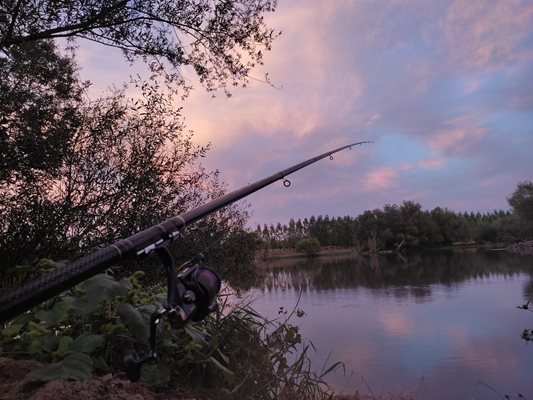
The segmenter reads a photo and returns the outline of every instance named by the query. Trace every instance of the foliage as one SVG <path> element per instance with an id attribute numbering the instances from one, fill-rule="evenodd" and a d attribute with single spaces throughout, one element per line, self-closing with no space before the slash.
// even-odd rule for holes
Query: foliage
<path id="1" fill-rule="evenodd" d="M 291 219 L 288 225 L 283 224 L 258 226 L 254 232 L 261 238 L 263 247 L 280 248 L 294 248 L 299 241 L 305 238 L 316 237 L 323 246 L 354 246 L 370 252 L 378 252 L 384 250 L 402 251 L 406 249 L 448 246 L 454 244 L 479 243 L 511 243 L 528 237 L 527 233 L 522 227 L 525 217 L 509 211 L 496 210 L 491 213 L 455 212 L 438 206 L 432 210 L 423 210 L 420 204 L 405 200 L 401 205 L 386 205 L 381 209 L 368 210 L 355 217 L 349 216 L 339 217 L 319 216 L 295 220 Z"/>
<path id="2" fill-rule="evenodd" d="M 210 91 L 247 81 L 249 71 L 257 64 L 262 64 L 263 50 L 269 50 L 276 35 L 264 22 L 264 14 L 275 10 L 276 0 L 249 1 L 245 0 L 226 0 L 214 2 L 203 0 L 188 1 L 146 0 L 127 1 L 121 0 L 96 0 L 42 1 L 32 0 L 28 1 L 3 1 L 0 6 L 0 50 L 9 56 L 21 46 L 40 41 L 61 38 L 84 39 L 120 50 L 129 62 L 139 59 L 145 62 L 154 75 L 163 75 L 167 82 L 180 86 L 187 86 L 186 79 L 178 69 L 186 65 L 195 71 L 203 85 Z"/>
<path id="3" fill-rule="evenodd" d="M 39 258 L 70 259 L 152 225 L 225 193 L 225 187 L 219 180 L 217 171 L 205 171 L 200 162 L 210 147 L 195 144 L 174 101 L 174 89 L 188 87 L 182 75 L 183 69 L 192 68 L 209 91 L 246 82 L 250 69 L 262 61 L 262 50 L 269 49 L 275 36 L 262 19 L 265 14 L 275 10 L 276 1 L 225 0 L 220 2 L 201 0 L 191 2 L 171 1 L 127 1 L 73 0 L 69 1 L 9 1 L 0 3 L 0 260 L 0 276 L 8 269 L 33 263 Z M 135 98 L 127 98 L 126 87 L 111 89 L 100 98 L 91 101 L 87 96 L 88 83 L 80 80 L 75 59 L 76 46 L 68 41 L 67 53 L 59 52 L 56 38 L 85 39 L 122 50 L 128 61 L 143 60 L 152 73 L 147 82 L 138 77 L 131 80 L 136 87 Z M 207 246 L 222 259 L 226 269 L 239 265 L 246 267 L 254 248 L 243 232 L 248 213 L 244 207 L 235 204 L 202 222 L 202 229 L 187 230 L 183 241 L 195 243 L 202 251 Z M 195 249 L 191 246 L 175 255 L 186 259 Z M 167 91 L 158 84 L 163 77 L 173 90 Z M 230 247 L 242 245 L 242 252 Z"/>
<path id="4" fill-rule="evenodd" d="M 490 242 L 511 243 L 529 238 L 533 232 L 533 182 L 526 181 L 518 184 L 516 191 L 507 199 L 515 212 L 496 210 L 490 213 L 454 212 L 445 208 L 437 207 L 432 210 L 425 211 L 419 203 L 405 201 L 400 205 L 386 205 L 381 209 L 367 210 L 355 217 L 349 216 L 339 217 L 319 216 L 295 220 L 291 219 L 288 225 L 258 225 L 255 232 L 261 238 L 263 245 L 275 248 L 294 248 L 297 242 L 303 238 L 316 237 L 323 246 L 354 246 L 371 251 L 369 243 L 375 244 L 375 251 L 384 250 L 396 250 L 423 247 L 447 246 L 456 243 L 483 243 Z"/>
<path id="5" fill-rule="evenodd" d="M 73 58 L 60 54 L 50 42 L 38 41 L 25 46 L 10 59 L 0 59 L 0 170 L 0 273 L 17 265 L 32 263 L 43 256 L 57 259 L 72 258 L 98 247 L 111 243 L 187 210 L 224 193 L 226 188 L 218 181 L 218 172 L 207 172 L 198 161 L 207 154 L 208 146 L 194 145 L 191 132 L 187 132 L 179 110 L 175 110 L 171 98 L 161 93 L 157 85 L 145 83 L 138 87 L 138 98 L 127 98 L 123 90 L 114 89 L 104 97 L 91 101 L 83 97 L 84 84 L 78 79 Z M 222 210 L 203 222 L 202 229 L 187 232 L 199 246 L 205 247 L 215 241 L 224 242 L 234 235 L 241 235 L 248 215 L 244 207 L 236 205 Z M 225 247 L 228 254 L 233 241 L 217 248 Z M 228 264 L 237 265 L 240 261 L 227 260 Z M 250 250 L 249 246 L 242 249 L 242 254 Z"/>
<path id="6" fill-rule="evenodd" d="M 507 200 L 521 220 L 524 226 L 528 231 L 529 234 L 533 234 L 533 182 L 529 181 L 519 182 L 516 190 L 513 193 Z"/>
<path id="7" fill-rule="evenodd" d="M 82 99 L 84 84 L 76 78 L 76 66 L 70 56 L 58 54 L 52 42 L 40 42 L 22 48 L 14 48 L 10 58 L 0 58 L 0 182 L 14 182 L 19 179 L 27 181 L 38 179 L 45 173 L 57 177 L 57 169 L 63 160 L 69 138 L 79 125 L 81 116 L 77 109 Z"/>
<path id="8" fill-rule="evenodd" d="M 306 254 L 309 257 L 315 256 L 320 250 L 321 246 L 320 247 L 320 243 L 317 238 L 312 237 L 312 238 L 303 239 L 298 242 L 295 247 L 296 251 Z"/>
<path id="9" fill-rule="evenodd" d="M 170 387 L 175 384 L 194 386 L 218 398 L 248 398 L 267 399 L 326 398 L 329 394 L 323 378 L 327 373 L 340 366 L 339 362 L 318 376 L 312 372 L 307 355 L 309 344 L 305 344 L 296 326 L 289 324 L 287 319 L 278 322 L 266 321 L 247 305 L 241 305 L 230 311 L 226 310 L 214 317 L 209 317 L 203 323 L 190 324 L 179 330 L 172 329 L 169 323 L 160 324 L 157 345 L 159 363 L 143 366 L 142 377 L 153 384 L 162 387 Z M 148 345 L 148 319 L 155 308 L 152 302 L 161 300 L 162 296 L 156 292 L 148 293 L 139 286 L 143 273 L 135 273 L 127 279 L 118 280 L 105 274 L 96 275 L 75 288 L 68 295 L 55 299 L 34 312 L 22 315 L 0 331 L 0 355 L 15 358 L 33 358 L 46 364 L 26 377 L 26 382 L 37 383 L 60 378 L 86 379 L 95 374 L 120 370 L 122 358 L 126 350 L 134 347 L 145 353 Z"/>

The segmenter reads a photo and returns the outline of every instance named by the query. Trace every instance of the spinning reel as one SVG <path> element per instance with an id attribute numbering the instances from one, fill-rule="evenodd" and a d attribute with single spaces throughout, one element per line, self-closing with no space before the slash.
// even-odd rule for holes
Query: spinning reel
<path id="1" fill-rule="evenodd" d="M 204 256 L 200 253 L 182 266 L 182 270 L 176 275 L 173 258 L 166 246 L 154 249 L 166 270 L 167 276 L 167 303 L 151 314 L 150 322 L 149 352 L 141 357 L 133 349 L 126 352 L 123 360 L 127 377 L 132 381 L 136 381 L 140 378 L 142 364 L 157 359 L 156 344 L 156 338 L 157 326 L 163 317 L 167 316 L 174 327 L 182 327 L 189 321 L 197 322 L 202 320 L 210 313 L 218 308 L 217 295 L 221 286 L 221 281 L 218 275 L 211 269 L 201 264 Z"/>

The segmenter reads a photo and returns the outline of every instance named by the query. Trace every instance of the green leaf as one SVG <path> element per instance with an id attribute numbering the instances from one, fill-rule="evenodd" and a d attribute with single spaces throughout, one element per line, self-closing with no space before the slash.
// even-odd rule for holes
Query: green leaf
<path id="1" fill-rule="evenodd" d="M 72 377 L 83 380 L 91 378 L 92 376 L 93 361 L 92 361 L 91 357 L 86 354 L 80 353 L 75 353 L 68 356 L 62 361 L 63 365 L 69 369 Z"/>
<path id="2" fill-rule="evenodd" d="M 226 379 L 229 383 L 233 383 L 235 380 L 235 374 L 227 368 L 224 366 L 217 360 L 213 357 L 208 358 L 223 374 Z"/>
<path id="3" fill-rule="evenodd" d="M 222 352 L 219 348 L 217 351 L 220 356 L 225 363 L 228 364 L 229 364 L 229 357 L 222 353 Z"/>
<path id="4" fill-rule="evenodd" d="M 96 312 L 100 309 L 101 305 L 104 300 L 112 300 L 116 297 L 126 295 L 131 288 L 131 284 L 124 279 L 117 281 L 114 277 L 104 274 L 97 274 L 80 284 L 76 288 L 85 293 L 80 297 L 67 296 L 63 300 L 69 304 L 68 308 L 71 314 L 83 316 L 92 314 Z"/>
<path id="5" fill-rule="evenodd" d="M 146 320 L 141 313 L 130 304 L 126 303 L 121 303 L 117 305 L 117 311 L 120 317 L 123 322 L 129 329 L 136 339 L 142 342 L 147 342 L 149 337 L 149 320 Z"/>
<path id="6" fill-rule="evenodd" d="M 169 382 L 171 377 L 170 368 L 166 365 L 162 363 L 151 365 L 145 365 L 142 367 L 141 374 L 142 378 L 148 382 L 153 385 L 163 385 Z"/>
<path id="7" fill-rule="evenodd" d="M 118 281 L 112 276 L 105 274 L 98 274 L 83 282 L 79 287 L 87 291 L 87 296 L 89 300 L 94 299 L 101 301 L 104 300 L 111 300 L 118 296 L 126 295 L 131 288 L 131 284 L 125 280 Z"/>
<path id="8" fill-rule="evenodd" d="M 65 262 L 56 262 L 50 259 L 40 259 L 37 264 L 36 266 L 39 272 L 42 273 L 53 271 L 65 265 Z"/>
<path id="9" fill-rule="evenodd" d="M 190 323 L 189 325 L 185 325 L 185 330 L 194 342 L 202 345 L 202 347 L 208 347 L 208 343 L 206 339 L 207 335 L 205 332 L 201 331 L 192 325 Z"/>
<path id="10" fill-rule="evenodd" d="M 98 356 L 93 358 L 94 366 L 94 367 L 97 371 L 106 372 L 111 372 L 111 369 L 106 362 L 103 356 Z"/>
<path id="11" fill-rule="evenodd" d="M 84 332 L 74 340 L 70 346 L 71 349 L 77 352 L 84 353 L 92 353 L 98 348 L 102 347 L 104 344 L 104 339 L 103 335 L 98 335 L 88 332 Z"/>
<path id="12" fill-rule="evenodd" d="M 58 346 L 60 338 L 59 336 L 47 336 L 44 340 L 43 345 L 42 343 L 43 349 L 44 349 L 50 352 L 52 352 L 56 350 Z"/>
<path id="13" fill-rule="evenodd" d="M 69 307 L 68 302 L 63 301 L 63 299 L 53 305 L 51 309 L 47 310 L 42 310 L 35 313 L 35 316 L 40 320 L 46 323 L 47 326 L 56 325 L 60 324 L 68 319 L 68 309 Z"/>
<path id="14" fill-rule="evenodd" d="M 25 324 L 14 324 L 10 326 L 1 330 L 0 333 L 1 331 L 2 336 L 6 336 L 11 337 L 16 335 L 21 330 L 24 325 Z"/>
<path id="15" fill-rule="evenodd" d="M 75 353 L 68 356 L 60 362 L 46 365 L 27 374 L 25 378 L 25 382 L 46 382 L 57 379 L 79 379 L 84 380 L 92 377 L 92 372 L 93 363 L 91 358 L 85 354 L 79 353 Z"/>
<path id="16" fill-rule="evenodd" d="M 69 336 L 62 336 L 59 341 L 58 346 L 56 351 L 59 355 L 64 354 L 70 351 L 70 347 L 73 342 L 73 338 Z"/>
<path id="17" fill-rule="evenodd" d="M 51 380 L 60 379 L 66 379 L 70 377 L 69 370 L 61 363 L 52 363 L 44 366 L 38 369 L 32 371 L 26 375 L 25 380 L 27 382 L 47 382 Z"/>
<path id="18" fill-rule="evenodd" d="M 96 301 L 90 302 L 85 298 L 80 298 L 68 296 L 63 299 L 68 305 L 68 310 L 71 315 L 78 316 L 85 316 L 96 313 L 100 309 L 101 305 L 101 301 Z"/>

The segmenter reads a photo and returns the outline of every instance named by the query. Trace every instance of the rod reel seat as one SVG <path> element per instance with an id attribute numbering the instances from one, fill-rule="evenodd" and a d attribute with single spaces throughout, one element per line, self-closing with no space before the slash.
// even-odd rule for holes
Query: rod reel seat
<path id="1" fill-rule="evenodd" d="M 149 352 L 141 357 L 133 348 L 125 353 L 123 361 L 127 377 L 132 381 L 136 381 L 140 378 L 142 365 L 147 362 L 157 360 L 156 343 L 157 327 L 163 317 L 167 316 L 173 328 L 181 328 L 190 321 L 199 322 L 218 309 L 217 295 L 221 287 L 221 279 L 214 270 L 202 264 L 204 256 L 200 253 L 181 267 L 180 272 L 176 274 L 174 261 L 169 249 L 165 246 L 154 249 L 166 270 L 167 276 L 167 303 L 151 314 L 150 322 Z"/>

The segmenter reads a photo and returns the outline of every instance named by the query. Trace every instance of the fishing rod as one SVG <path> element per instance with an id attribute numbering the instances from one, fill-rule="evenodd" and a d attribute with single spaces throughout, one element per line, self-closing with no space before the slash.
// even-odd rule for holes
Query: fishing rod
<path id="1" fill-rule="evenodd" d="M 16 316 L 72 287 L 112 266 L 120 265 L 128 260 L 141 258 L 153 252 L 158 255 L 167 270 L 168 288 L 168 304 L 164 314 L 173 313 L 183 322 L 201 319 L 216 307 L 216 295 L 220 287 L 220 279 L 215 272 L 201 264 L 201 257 L 191 260 L 183 272 L 176 276 L 174 263 L 167 246 L 176 239 L 182 229 L 216 211 L 241 199 L 279 180 L 283 180 L 284 187 L 291 186 L 287 176 L 328 156 L 333 160 L 333 154 L 352 147 L 373 142 L 361 141 L 337 148 L 290 167 L 265 178 L 245 186 L 177 216 L 172 217 L 162 222 L 76 260 L 61 268 L 30 281 L 0 297 L 0 323 L 7 322 Z M 160 316 L 152 319 L 159 320 Z"/>

